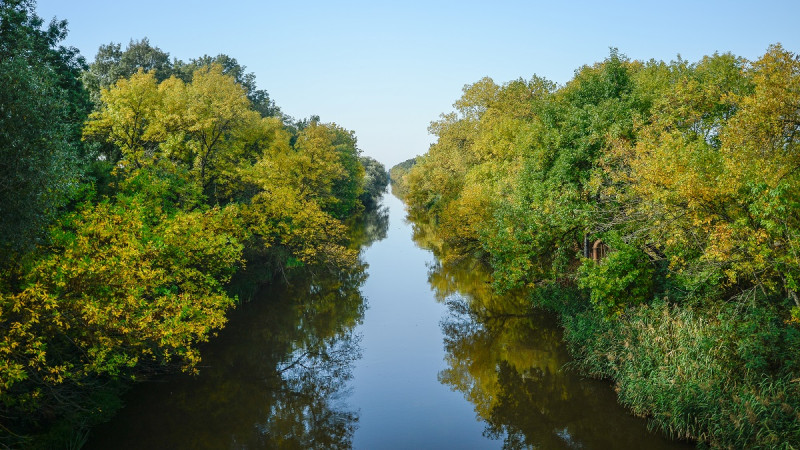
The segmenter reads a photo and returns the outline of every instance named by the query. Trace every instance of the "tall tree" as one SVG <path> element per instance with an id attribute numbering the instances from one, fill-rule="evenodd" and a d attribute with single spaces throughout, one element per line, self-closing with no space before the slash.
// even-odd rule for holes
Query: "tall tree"
<path id="1" fill-rule="evenodd" d="M 184 81 L 190 81 L 193 73 L 200 68 L 208 68 L 215 64 L 220 65 L 224 74 L 232 76 L 237 83 L 244 87 L 247 97 L 251 101 L 253 109 L 257 111 L 263 117 L 277 117 L 281 116 L 280 108 L 276 106 L 266 90 L 258 89 L 256 83 L 256 78 L 254 72 L 246 72 L 246 66 L 242 65 L 234 58 L 225 54 L 219 54 L 213 57 L 208 55 L 204 55 L 199 58 L 191 59 L 189 63 L 184 63 L 181 61 L 176 61 L 175 66 L 176 75 L 183 77 Z"/>
<path id="2" fill-rule="evenodd" d="M 231 177 L 236 165 L 245 155 L 248 133 L 258 128 L 261 120 L 258 114 L 252 110 L 243 88 L 231 76 L 223 74 L 221 66 L 215 64 L 210 67 L 196 69 L 191 82 L 187 83 L 176 77 L 172 77 L 158 84 L 154 73 L 140 70 L 128 79 L 121 79 L 110 88 L 101 90 L 102 108 L 92 114 L 85 130 L 86 136 L 99 139 L 112 144 L 121 151 L 120 167 L 130 171 L 153 165 L 162 160 L 168 160 L 191 171 L 194 179 L 212 201 L 221 201 L 228 194 L 224 179 Z"/>
<path id="3" fill-rule="evenodd" d="M 79 80 L 80 71 L 86 66 L 76 49 L 57 45 L 65 38 L 67 31 L 66 21 L 53 21 L 44 28 L 42 19 L 35 14 L 33 2 L 29 0 L 8 0 L 0 4 L 0 254 L 0 258 L 7 258 L 14 252 L 26 250 L 42 238 L 44 227 L 65 202 L 76 185 L 81 169 L 80 125 L 86 116 L 89 107 L 88 98 Z"/>
<path id="4" fill-rule="evenodd" d="M 156 79 L 159 83 L 174 75 L 186 82 L 191 82 L 194 72 L 201 68 L 207 69 L 216 64 L 221 66 L 223 73 L 230 76 L 246 90 L 246 94 L 255 109 L 263 117 L 276 117 L 281 115 L 280 109 L 270 97 L 267 91 L 257 88 L 255 73 L 246 72 L 246 66 L 242 65 L 234 58 L 225 54 L 219 54 L 215 56 L 204 55 L 186 62 L 176 59 L 171 59 L 168 53 L 151 44 L 148 38 L 144 37 L 140 40 L 131 40 L 123 51 L 121 44 L 113 42 L 100 46 L 94 60 L 81 76 L 95 103 L 100 104 L 100 94 L 102 89 L 110 87 L 120 79 L 128 78 L 140 70 L 147 72 L 153 71 Z"/>
<path id="5" fill-rule="evenodd" d="M 99 104 L 100 100 L 101 89 L 108 88 L 122 78 L 128 78 L 140 70 L 147 72 L 153 71 L 157 80 L 162 81 L 174 74 L 173 64 L 168 53 L 150 44 L 146 37 L 138 41 L 131 40 L 125 50 L 121 50 L 121 44 L 112 42 L 108 44 L 100 46 L 94 60 L 82 75 L 83 81 L 95 102 Z"/>

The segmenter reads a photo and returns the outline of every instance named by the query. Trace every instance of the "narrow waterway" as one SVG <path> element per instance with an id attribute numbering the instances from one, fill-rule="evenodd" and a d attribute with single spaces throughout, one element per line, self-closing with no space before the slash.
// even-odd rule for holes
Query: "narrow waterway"
<path id="1" fill-rule="evenodd" d="M 569 359 L 553 316 L 528 311 L 524 298 L 492 296 L 485 271 L 472 262 L 445 268 L 423 246 L 427 237 L 405 220 L 402 202 L 387 194 L 383 212 L 369 217 L 357 237 L 366 247 L 362 254 L 364 265 L 346 273 L 327 274 L 320 272 L 290 279 L 288 285 L 274 285 L 258 292 L 253 299 L 232 313 L 226 329 L 205 347 L 199 376 L 176 375 L 142 383 L 125 395 L 126 405 L 113 421 L 92 431 L 87 448 L 343 448 L 372 449 L 395 448 L 672 448 L 687 447 L 647 431 L 645 420 L 630 416 L 619 406 L 609 383 L 581 378 L 564 367 Z"/>

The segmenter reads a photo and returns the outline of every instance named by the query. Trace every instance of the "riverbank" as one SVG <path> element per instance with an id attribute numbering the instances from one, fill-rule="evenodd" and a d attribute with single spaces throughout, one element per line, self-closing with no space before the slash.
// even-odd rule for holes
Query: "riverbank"
<path id="1" fill-rule="evenodd" d="M 676 440 L 699 442 L 717 448 L 738 448 L 745 438 L 749 448 L 792 448 L 798 441 L 798 382 L 788 377 L 768 379 L 763 376 L 764 365 L 774 364 L 774 358 L 794 359 L 789 345 L 795 337 L 790 327 L 785 335 L 776 334 L 782 324 L 776 311 L 761 307 L 741 308 L 720 304 L 715 309 L 683 308 L 668 302 L 657 302 L 632 308 L 612 320 L 592 306 L 587 294 L 574 284 L 551 284 L 512 295 L 497 295 L 492 287 L 492 277 L 487 273 L 469 285 L 481 291 L 481 295 L 467 297 L 470 302 L 480 298 L 492 298 L 493 304 L 480 307 L 486 319 L 503 315 L 503 311 L 526 311 L 530 309 L 553 313 L 552 320 L 564 329 L 559 335 L 572 358 L 560 369 L 613 383 L 616 399 L 630 414 L 647 419 L 650 426 Z M 430 279 L 445 282 L 440 287 L 443 298 L 458 291 L 448 285 L 470 259 L 460 259 L 457 263 L 438 264 Z M 442 256 L 446 246 L 430 224 L 418 221 L 418 240 Z M 476 260 L 467 270 L 474 280 L 481 264 Z"/>
<path id="2" fill-rule="evenodd" d="M 233 445 L 275 448 L 500 448 L 505 445 L 637 449 L 677 449 L 687 447 L 648 430 L 644 420 L 632 416 L 616 403 L 614 391 L 606 382 L 587 379 L 562 368 L 570 359 L 552 314 L 531 311 L 525 299 L 492 294 L 486 282 L 489 275 L 477 261 L 446 267 L 425 247 L 424 237 L 405 218 L 402 202 L 388 195 L 381 210 L 367 218 L 361 231 L 355 230 L 365 243 L 359 269 L 348 278 L 332 273 L 294 273 L 287 284 L 273 283 L 229 315 L 229 326 L 203 348 L 204 360 L 199 376 L 173 375 L 136 386 L 125 398 L 127 405 L 114 420 L 95 429 L 86 448 L 219 448 Z"/>
<path id="3" fill-rule="evenodd" d="M 499 292 L 530 290 L 530 304 L 557 312 L 581 373 L 613 380 L 622 403 L 670 435 L 717 447 L 752 448 L 795 448 L 800 446 L 800 259 L 800 178 L 797 135 L 798 109 L 784 106 L 800 102 L 800 57 L 775 44 L 753 62 L 728 54 L 712 54 L 695 63 L 630 60 L 613 49 L 604 61 L 581 67 L 563 87 L 536 76 L 499 85 L 487 77 L 466 86 L 452 113 L 444 114 L 429 127 L 438 139 L 425 154 L 391 171 L 413 217 L 432 228 L 445 265 L 476 257 L 492 269 L 491 285 Z"/>

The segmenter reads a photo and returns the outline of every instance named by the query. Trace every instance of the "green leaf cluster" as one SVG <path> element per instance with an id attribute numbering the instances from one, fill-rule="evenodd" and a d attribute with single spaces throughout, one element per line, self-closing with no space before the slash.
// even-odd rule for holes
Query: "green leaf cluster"
<path id="1" fill-rule="evenodd" d="M 596 309 L 607 317 L 615 317 L 620 315 L 629 307 L 645 303 L 652 298 L 654 270 L 646 255 L 638 249 L 624 242 L 616 241 L 615 250 L 600 262 L 588 261 L 581 265 L 577 272 L 578 280 L 577 284 L 580 288 L 588 290 L 591 303 Z"/>

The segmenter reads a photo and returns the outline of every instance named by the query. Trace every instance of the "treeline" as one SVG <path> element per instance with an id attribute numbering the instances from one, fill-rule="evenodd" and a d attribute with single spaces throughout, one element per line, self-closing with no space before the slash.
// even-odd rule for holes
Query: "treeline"
<path id="1" fill-rule="evenodd" d="M 463 96 L 429 128 L 439 139 L 404 178 L 410 215 L 435 227 L 438 238 L 433 242 L 446 263 L 472 257 L 483 259 L 493 272 L 493 287 L 502 292 L 528 288 L 532 305 L 559 312 L 578 367 L 586 373 L 615 381 L 621 402 L 668 434 L 721 447 L 796 448 L 800 443 L 800 303 L 797 292 L 800 271 L 800 57 L 775 44 L 756 62 L 726 54 L 715 54 L 694 62 L 633 61 L 613 50 L 605 61 L 580 68 L 563 87 L 538 77 L 498 85 L 487 78 L 465 87 Z"/>
<path id="2" fill-rule="evenodd" d="M 348 246 L 345 222 L 376 202 L 388 183 L 386 171 L 378 161 L 360 155 L 354 133 L 315 117 L 300 122 L 283 115 L 265 91 L 256 88 L 254 75 L 229 56 L 203 57 L 186 62 L 175 60 L 146 40 L 132 42 L 124 51 L 117 43 L 101 47 L 94 62 L 87 65 L 76 49 L 59 45 L 66 35 L 66 22 L 54 21 L 45 26 L 29 0 L 9 0 L 0 5 L 0 336 L 0 446 L 64 446 L 63 437 L 73 437 L 114 411 L 121 381 L 178 369 L 194 372 L 200 359 L 197 346 L 225 324 L 225 312 L 237 302 L 228 286 L 234 274 L 254 266 L 267 277 L 300 267 L 313 267 L 317 270 L 349 270 L 357 263 L 357 251 Z"/>
<path id="3" fill-rule="evenodd" d="M 392 167 L 389 172 L 389 176 L 393 194 L 403 199 L 407 193 L 406 175 L 410 172 L 411 168 L 416 164 L 417 157 L 415 157 L 404 161 Z"/>

